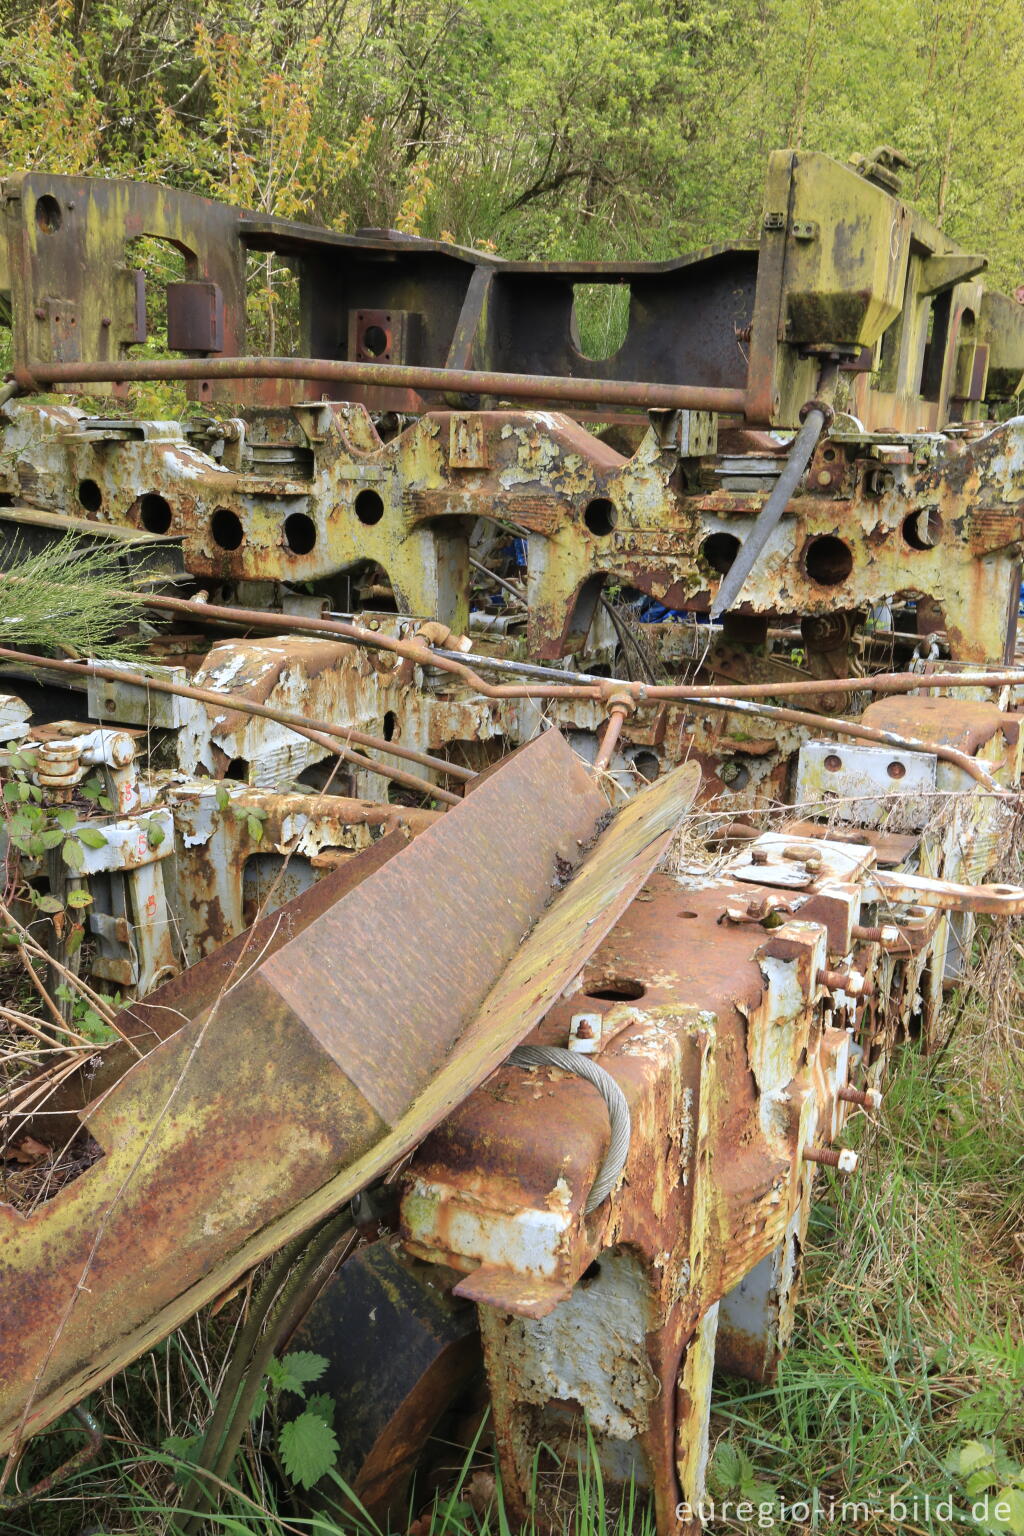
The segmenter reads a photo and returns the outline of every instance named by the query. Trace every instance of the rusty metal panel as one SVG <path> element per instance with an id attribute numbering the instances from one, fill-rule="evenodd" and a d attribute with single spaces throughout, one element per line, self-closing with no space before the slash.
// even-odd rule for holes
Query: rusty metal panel
<path id="1" fill-rule="evenodd" d="M 0 1353 L 4 1383 L 2 1445 L 38 1428 L 153 1343 L 261 1258 L 337 1205 L 410 1146 L 494 1067 L 540 1015 L 632 897 L 696 790 L 696 769 L 669 775 L 622 812 L 525 944 L 520 942 L 598 826 L 606 803 L 563 740 L 551 731 L 525 749 L 412 845 L 274 954 L 252 966 L 217 1000 L 136 1064 L 84 1117 L 105 1156 L 29 1219 L 2 1207 L 5 1314 Z M 447 895 L 442 889 L 454 858 L 470 871 L 490 860 L 502 875 Z M 428 1047 L 410 1064 L 400 1058 L 421 1030 Z M 378 1009 L 356 994 L 367 985 L 377 991 Z M 327 922 L 331 943 L 317 932 Z"/>
<path id="2" fill-rule="evenodd" d="M 217 282 L 197 282 L 167 283 L 167 344 L 170 349 L 199 353 L 220 352 L 224 347 L 224 297 Z"/>

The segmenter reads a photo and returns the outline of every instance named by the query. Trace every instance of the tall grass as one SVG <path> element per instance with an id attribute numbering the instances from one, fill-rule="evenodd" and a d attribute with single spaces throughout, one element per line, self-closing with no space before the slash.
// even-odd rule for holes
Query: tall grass
<path id="1" fill-rule="evenodd" d="M 861 1123 L 861 1173 L 850 1183 L 824 1182 L 813 1210 L 806 1256 L 806 1281 L 796 1337 L 771 1387 L 722 1382 L 714 1417 L 720 1447 L 741 1448 L 761 1481 L 785 1504 L 799 1503 L 818 1490 L 821 1507 L 867 1505 L 846 1528 L 870 1536 L 938 1527 L 909 1517 L 953 1490 L 962 1514 L 966 1506 L 948 1466 L 969 1440 L 1001 1443 L 1018 1466 L 1024 1459 L 1024 1039 L 1015 1020 L 997 1021 L 975 1005 L 950 1051 L 938 1060 L 905 1050 L 898 1059 L 879 1124 Z M 949 1521 L 948 1529 L 977 1530 L 969 1518 Z M 720 1530 L 743 1528 L 726 1520 Z"/>

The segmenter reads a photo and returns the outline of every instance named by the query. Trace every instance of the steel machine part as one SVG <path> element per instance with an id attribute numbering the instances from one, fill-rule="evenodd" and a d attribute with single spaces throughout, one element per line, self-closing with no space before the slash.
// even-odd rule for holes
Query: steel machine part
<path id="1" fill-rule="evenodd" d="M 556 1489 L 591 1444 L 609 1492 L 633 1482 L 648 1492 L 665 1536 L 702 1497 L 715 1371 L 766 1378 L 791 1333 L 815 1170 L 859 1176 L 842 1134 L 851 1114 L 874 1113 L 897 1045 L 940 1040 L 944 991 L 960 975 L 976 917 L 1024 911 L 1024 890 L 999 879 L 1020 785 L 1024 670 L 1017 666 L 1024 422 L 991 419 L 1024 378 L 1024 309 L 984 286 L 985 258 L 962 250 L 902 201 L 884 156 L 845 168 L 814 152 L 771 155 L 759 237 L 660 263 L 523 263 L 381 231 L 345 236 L 149 186 L 30 174 L 3 182 L 0 282 L 13 312 L 14 377 L 0 394 L 0 581 L 15 614 L 23 556 L 67 537 L 107 554 L 145 610 L 130 663 L 1 650 L 0 773 L 84 850 L 74 876 L 81 947 L 70 974 L 112 1017 L 119 1039 L 5 1098 L 6 1134 L 94 1140 L 80 1173 L 30 1213 L 3 1205 L 0 1444 L 11 1450 L 315 1223 L 391 1173 L 397 1203 L 386 1231 L 371 1217 L 299 1330 L 329 1360 L 344 1474 L 373 1514 L 396 1519 L 440 1415 L 475 1380 L 489 1404 L 505 1494 L 516 1513 L 555 1518 Z M 298 275 L 303 333 L 296 356 L 246 356 L 245 261 L 253 250 L 287 257 Z M 169 358 L 143 360 L 146 278 L 131 256 L 138 229 L 187 253 L 187 278 L 166 288 Z M 614 358 L 587 360 L 573 339 L 576 285 L 628 285 L 630 324 Z M 62 905 L 70 882 L 54 852 L 10 828 L 23 887 Z M 143 419 L 123 404 L 131 380 L 165 381 L 181 390 L 167 419 Z M 27 936 L 41 964 L 67 955 L 56 924 L 49 945 Z M 111 396 L 109 416 L 83 411 L 78 392 Z"/>

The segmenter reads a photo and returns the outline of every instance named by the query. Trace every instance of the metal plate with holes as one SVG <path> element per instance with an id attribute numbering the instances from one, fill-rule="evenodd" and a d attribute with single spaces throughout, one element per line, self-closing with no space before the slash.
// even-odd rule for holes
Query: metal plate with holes
<path id="1" fill-rule="evenodd" d="M 936 810 L 936 759 L 932 754 L 891 750 L 887 748 L 842 743 L 808 742 L 800 749 L 795 792 L 796 803 L 805 815 L 833 818 L 837 821 L 896 830 L 917 830 L 924 826 Z"/>
<path id="2" fill-rule="evenodd" d="M 874 850 L 866 844 L 833 842 L 825 839 L 792 837 L 784 834 L 766 833 L 745 846 L 726 867 L 729 875 L 736 879 L 773 887 L 804 889 L 814 883 L 857 880 L 874 862 Z"/>

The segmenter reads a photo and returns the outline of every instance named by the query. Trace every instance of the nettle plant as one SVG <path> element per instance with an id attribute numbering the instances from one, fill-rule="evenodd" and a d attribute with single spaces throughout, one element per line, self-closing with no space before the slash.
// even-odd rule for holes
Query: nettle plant
<path id="1" fill-rule="evenodd" d="M 78 882 L 85 869 L 85 849 L 103 847 L 106 839 L 102 830 L 83 821 L 82 806 L 47 804 L 46 792 L 31 777 L 36 765 L 36 753 L 26 749 L 8 749 L 4 755 L 4 779 L 2 794 L 9 844 L 22 861 L 36 862 L 56 853 L 64 878 L 50 879 L 48 891 L 39 890 L 31 878 L 19 881 L 19 894 L 39 915 L 49 917 L 65 960 L 72 958 L 83 943 L 84 914 L 94 897 Z M 108 1039 L 110 1031 L 97 1014 L 63 987 L 57 990 L 72 1011 L 75 1027 L 89 1039 Z M 111 813 L 116 809 L 102 777 L 97 772 L 76 786 L 76 793 L 94 811 Z M 164 827 L 153 817 L 145 823 L 150 846 L 157 847 L 165 837 Z M 2 940 L 11 947 L 19 946 L 18 934 L 9 931 Z"/>
<path id="2" fill-rule="evenodd" d="M 264 809 L 253 807 L 247 804 L 239 805 L 234 802 L 228 790 L 223 786 L 219 786 L 216 792 L 216 804 L 221 813 L 230 813 L 236 823 L 244 823 L 249 836 L 256 843 L 261 842 L 264 834 L 263 823 L 268 815 Z"/>
<path id="3" fill-rule="evenodd" d="M 301 1350 L 271 1358 L 250 1412 L 250 1424 L 255 1426 L 265 1415 L 269 1416 L 269 1439 L 273 1444 L 280 1467 L 293 1486 L 309 1489 L 334 1469 L 340 1449 L 334 1429 L 335 1401 L 330 1394 L 308 1392 L 309 1386 L 323 1375 L 329 1363 L 323 1355 Z M 181 1486 L 187 1486 L 203 1441 L 202 1432 L 196 1432 L 187 1436 L 171 1436 L 162 1441 L 162 1449 L 177 1462 L 176 1477 Z M 303 1405 L 288 1418 L 282 1402 L 298 1398 Z"/>
<path id="4" fill-rule="evenodd" d="M 98 829 L 80 825 L 80 812 L 70 805 L 55 806 L 46 804 L 45 791 L 29 777 L 36 765 L 36 753 L 26 750 L 12 750 L 5 754 L 10 775 L 3 786 L 3 801 L 9 812 L 6 831 L 11 844 L 25 859 L 38 860 L 56 850 L 70 875 L 81 875 L 85 865 L 84 847 L 102 847 L 105 839 Z M 62 898 L 54 894 L 43 894 L 27 881 L 22 894 L 37 910 L 55 919 L 66 918 L 68 911 L 81 911 L 91 903 L 92 897 L 87 891 L 76 887 L 66 890 Z M 112 811 L 114 806 L 97 775 L 77 785 L 79 793 L 99 810 Z M 59 936 L 63 937 L 63 922 L 54 921 Z M 69 935 L 70 954 L 75 951 L 82 939 L 73 944 Z"/>

